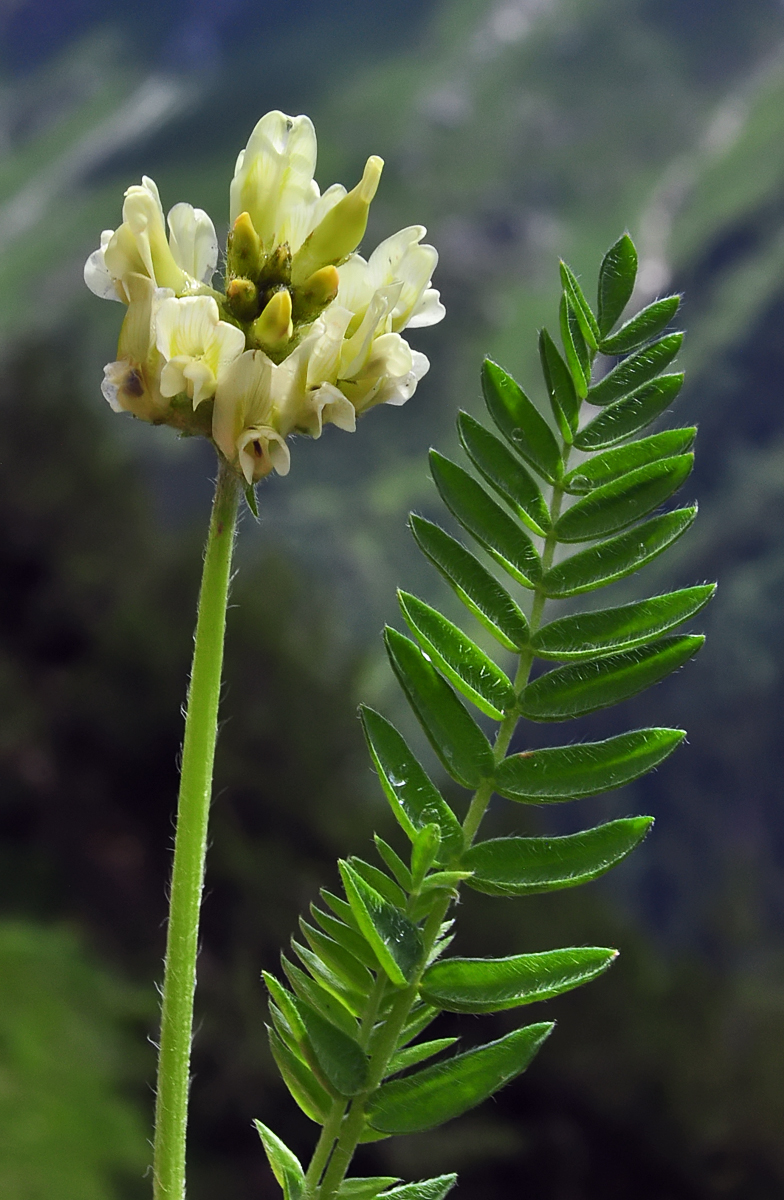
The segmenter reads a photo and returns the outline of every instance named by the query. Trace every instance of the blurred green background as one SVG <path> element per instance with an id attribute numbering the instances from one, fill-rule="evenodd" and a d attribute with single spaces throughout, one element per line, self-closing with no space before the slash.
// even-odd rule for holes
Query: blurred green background
<path id="1" fill-rule="evenodd" d="M 261 487 L 262 522 L 244 521 L 232 613 L 199 983 L 191 1143 L 191 1200 L 268 1198 L 277 1194 L 250 1121 L 260 1116 L 305 1156 L 314 1134 L 276 1078 L 266 1047 L 260 968 L 271 968 L 319 885 L 335 884 L 335 856 L 364 848 L 373 827 L 395 840 L 362 745 L 354 708 L 360 696 L 406 722 L 377 637 L 384 620 L 396 622 L 396 584 L 449 604 L 406 534 L 407 509 L 438 515 L 424 455 L 431 442 L 449 452 L 459 405 L 479 413 L 478 364 L 489 351 L 540 398 L 534 331 L 553 318 L 559 254 L 590 281 L 606 246 L 627 226 L 641 249 L 640 302 L 669 288 L 683 291 L 688 380 L 675 417 L 700 426 L 697 468 L 685 491 L 703 505 L 696 528 L 668 560 L 614 591 L 616 600 L 718 577 L 720 593 L 702 622 L 710 640 L 697 662 L 649 695 L 582 722 L 578 735 L 604 736 L 631 724 L 685 724 L 690 743 L 651 779 L 555 817 L 494 808 L 487 825 L 496 832 L 575 828 L 601 817 L 647 810 L 658 822 L 644 848 L 601 886 L 520 903 L 469 897 L 460 908 L 461 951 L 509 953 L 581 942 L 621 946 L 621 960 L 601 982 L 536 1010 L 559 1020 L 559 1031 L 530 1071 L 489 1105 L 434 1134 L 366 1148 L 357 1170 L 417 1176 L 457 1168 L 465 1200 L 524 1195 L 530 1200 L 773 1200 L 784 1188 L 784 817 L 782 813 L 784 662 L 784 12 L 778 0 L 346 0 L 143 0 L 16 0 L 0 8 L 0 1041 L 0 1195 L 6 1200 L 134 1200 L 147 1195 L 154 1039 L 183 699 L 212 467 L 209 449 L 112 415 L 99 394 L 102 364 L 112 358 L 122 310 L 87 293 L 80 271 L 102 228 L 117 226 L 123 189 L 146 172 L 158 181 L 166 208 L 183 199 L 208 209 L 224 235 L 233 162 L 258 116 L 271 107 L 311 114 L 319 130 L 319 183 L 354 182 L 370 152 L 387 161 L 366 244 L 421 221 L 438 250 L 447 321 L 411 336 L 433 367 L 407 408 L 376 410 L 353 437 L 330 428 L 321 442 L 296 442 L 291 475 Z M 477 1038 L 472 1020 L 449 1018 L 443 1028 Z"/>

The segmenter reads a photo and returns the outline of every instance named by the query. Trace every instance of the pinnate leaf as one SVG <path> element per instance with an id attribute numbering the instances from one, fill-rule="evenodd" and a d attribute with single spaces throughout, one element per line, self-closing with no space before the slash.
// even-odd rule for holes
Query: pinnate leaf
<path id="1" fill-rule="evenodd" d="M 538 657 L 560 661 L 576 661 L 595 658 L 599 655 L 633 648 L 669 632 L 701 611 L 714 595 L 716 588 L 713 583 L 684 589 L 617 607 L 576 614 L 558 619 L 540 628 L 530 642 Z"/>
<path id="2" fill-rule="evenodd" d="M 452 958 L 435 964 L 424 973 L 420 989 L 422 998 L 446 1011 L 478 1014 L 500 1011 L 537 1001 L 549 999 L 586 983 L 605 971 L 617 956 L 616 950 L 594 947 L 573 947 L 543 952 L 518 955 L 497 959 Z"/>
<path id="3" fill-rule="evenodd" d="M 563 473 L 562 457 L 555 438 L 549 426 L 540 413 L 513 378 L 492 360 L 485 359 L 482 369 L 482 386 L 484 398 L 491 416 L 497 426 L 521 456 L 548 482 L 555 483 Z"/>
<path id="4" fill-rule="evenodd" d="M 552 1030 L 553 1024 L 548 1022 L 528 1026 L 513 1032 L 500 1039 L 424 1069 L 402 1079 L 383 1084 L 368 1102 L 368 1121 L 373 1128 L 385 1133 L 398 1134 L 417 1132 L 436 1127 L 476 1106 L 518 1075 L 527 1067 L 541 1045 Z"/>
<path id="5" fill-rule="evenodd" d="M 536 804 L 568 801 L 597 794 L 620 787 L 639 778 L 663 762 L 680 744 L 685 736 L 685 731 L 660 728 L 650 728 L 624 733 L 599 742 L 578 743 L 560 747 L 551 747 L 509 755 L 498 766 L 494 785 L 499 794 L 513 800 Z"/>
<path id="6" fill-rule="evenodd" d="M 494 576 L 458 541 L 438 526 L 411 513 L 410 526 L 420 548 L 440 572 L 462 601 L 477 618 L 507 649 L 518 650 L 528 643 L 528 622 L 523 612 Z"/>
<path id="7" fill-rule="evenodd" d="M 662 638 L 639 648 L 591 661 L 571 664 L 546 673 L 525 688 L 520 699 L 520 709 L 525 716 L 538 721 L 560 721 L 583 715 L 628 699 L 667 676 L 694 656 L 705 640 L 701 635 Z"/>
<path id="8" fill-rule="evenodd" d="M 484 777 L 492 773 L 493 755 L 486 737 L 450 687 L 417 646 L 395 630 L 386 628 L 385 638 L 391 664 L 421 725 L 446 769 L 457 782 L 468 788 L 476 788 Z"/>
<path id="9" fill-rule="evenodd" d="M 656 516 L 628 531 L 576 553 L 549 570 L 542 581 L 543 590 L 548 597 L 566 597 L 590 591 L 609 584 L 634 572 L 654 559 L 686 532 L 696 516 L 697 508 L 693 506 Z"/>
<path id="10" fill-rule="evenodd" d="M 513 897 L 546 892 L 580 885 L 598 878 L 628 855 L 646 836 L 653 823 L 649 816 L 619 819 L 579 833 L 554 837 L 514 837 L 490 840 L 473 845 L 463 857 L 463 864 L 474 872 L 466 884 L 474 890 L 493 895 Z"/>

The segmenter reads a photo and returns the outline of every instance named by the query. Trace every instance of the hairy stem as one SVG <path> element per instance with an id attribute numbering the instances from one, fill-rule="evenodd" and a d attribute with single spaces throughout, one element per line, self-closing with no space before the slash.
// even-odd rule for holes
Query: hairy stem
<path id="1" fill-rule="evenodd" d="M 227 603 L 238 501 L 238 481 L 226 465 L 220 463 L 206 547 L 198 608 L 193 661 L 186 713 L 162 1001 L 155 1121 L 153 1184 L 155 1200 L 185 1200 L 185 1156 L 190 1062 L 199 925 L 223 656 Z"/>

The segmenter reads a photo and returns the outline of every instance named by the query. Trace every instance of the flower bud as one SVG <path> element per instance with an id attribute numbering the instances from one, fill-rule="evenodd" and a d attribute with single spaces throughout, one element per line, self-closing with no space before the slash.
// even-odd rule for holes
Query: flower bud
<path id="1" fill-rule="evenodd" d="M 337 296 L 340 280 L 337 268 L 333 265 L 328 265 L 315 272 L 299 287 L 295 291 L 293 301 L 293 319 L 296 324 L 306 324 L 316 319 L 321 313 Z"/>
<path id="2" fill-rule="evenodd" d="M 285 346 L 291 338 L 293 333 L 291 293 L 284 288 L 275 293 L 264 308 L 261 314 L 253 323 L 250 330 L 250 336 L 254 343 L 268 352 L 273 353 Z"/>
<path id="3" fill-rule="evenodd" d="M 236 219 L 228 237 L 227 248 L 227 275 L 255 279 L 259 275 L 263 257 L 261 243 L 250 216 L 247 212 L 243 212 Z"/>
<path id="4" fill-rule="evenodd" d="M 256 285 L 251 279 L 240 277 L 233 279 L 228 286 L 226 294 L 226 306 L 231 314 L 239 321 L 246 322 L 252 321 L 258 312 L 258 290 Z"/>
<path id="5" fill-rule="evenodd" d="M 367 224 L 369 206 L 376 192 L 383 167 L 383 160 L 376 155 L 368 158 L 361 182 L 331 208 L 311 233 L 295 255 L 292 264 L 292 283 L 300 286 L 307 278 L 324 265 L 338 263 L 344 259 L 356 249 L 364 235 Z"/>

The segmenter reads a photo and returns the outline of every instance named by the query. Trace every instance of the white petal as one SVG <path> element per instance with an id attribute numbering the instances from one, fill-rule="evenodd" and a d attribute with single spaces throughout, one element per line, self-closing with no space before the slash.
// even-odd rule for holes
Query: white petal
<path id="1" fill-rule="evenodd" d="M 363 315 L 374 294 L 375 288 L 371 281 L 368 264 L 359 254 L 352 254 L 345 263 L 338 267 L 339 283 L 338 295 L 337 299 L 340 304 L 355 314 Z"/>
<path id="2" fill-rule="evenodd" d="M 160 389 L 162 396 L 171 397 L 187 391 L 187 381 L 184 373 L 191 360 L 186 356 L 178 356 L 167 361 L 161 370 Z"/>
<path id="3" fill-rule="evenodd" d="M 249 485 L 266 476 L 274 469 L 281 476 L 288 474 L 290 467 L 290 454 L 284 439 L 272 427 L 258 426 L 244 430 L 237 441 L 237 452 L 241 469 Z"/>
<path id="4" fill-rule="evenodd" d="M 352 336 L 344 342 L 341 354 L 341 363 L 339 373 L 340 378 L 351 379 L 361 371 L 371 351 L 371 344 L 379 329 L 389 313 L 398 301 L 401 289 L 401 284 L 393 284 L 386 287 L 378 289 L 367 309 L 360 326 Z"/>
<path id="5" fill-rule="evenodd" d="M 267 424 L 271 417 L 272 404 L 271 395 L 271 384 L 273 364 L 263 352 L 248 350 L 232 362 L 219 382 L 215 397 L 212 430 L 214 440 L 229 461 L 234 461 L 237 451 L 237 440 L 245 428 Z"/>
<path id="6" fill-rule="evenodd" d="M 217 304 L 212 297 L 199 296 L 168 299 L 161 304 L 157 314 L 156 327 L 156 338 L 159 351 L 167 359 L 180 355 L 202 355 L 219 320 Z"/>
<path id="7" fill-rule="evenodd" d="M 190 359 L 183 370 L 183 374 L 189 385 L 188 392 L 193 396 L 193 405 L 194 411 L 202 401 L 211 398 L 215 393 L 217 381 L 213 372 L 208 364 L 200 360 Z"/>
<path id="8" fill-rule="evenodd" d="M 114 412 L 119 413 L 124 411 L 118 399 L 118 393 L 121 382 L 128 372 L 129 362 L 121 360 L 108 364 L 104 367 L 104 378 L 101 384 L 101 392 Z"/>
<path id="9" fill-rule="evenodd" d="M 269 249 L 276 240 L 276 235 L 292 210 L 304 203 L 309 207 L 316 203 L 319 193 L 312 187 L 316 160 L 316 136 L 311 120 L 305 116 L 291 118 L 276 110 L 264 115 L 254 129 L 231 185 L 231 222 L 243 211 L 248 211 L 263 244 Z"/>
<path id="10" fill-rule="evenodd" d="M 168 213 L 169 241 L 175 261 L 193 279 L 209 283 L 216 268 L 218 253 L 218 242 L 213 223 L 207 213 L 186 203 L 178 203 Z"/>
<path id="11" fill-rule="evenodd" d="M 399 264 L 412 246 L 416 245 L 427 232 L 424 226 L 410 226 L 390 236 L 378 245 L 371 255 L 368 263 L 374 289 L 399 278 Z"/>
<path id="12" fill-rule="evenodd" d="M 114 300 L 122 302 L 113 278 L 106 267 L 103 250 L 98 249 L 91 254 L 86 261 L 84 268 L 84 281 L 88 288 L 99 298 Z"/>
<path id="13" fill-rule="evenodd" d="M 422 294 L 418 304 L 414 307 L 408 319 L 406 327 L 411 328 L 425 327 L 436 324 L 444 318 L 446 310 L 440 299 L 440 294 L 438 290 L 428 287 Z"/>

